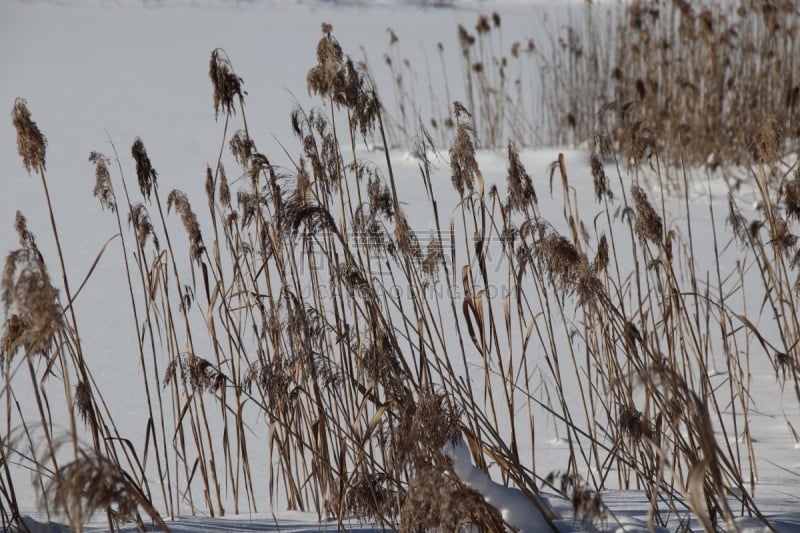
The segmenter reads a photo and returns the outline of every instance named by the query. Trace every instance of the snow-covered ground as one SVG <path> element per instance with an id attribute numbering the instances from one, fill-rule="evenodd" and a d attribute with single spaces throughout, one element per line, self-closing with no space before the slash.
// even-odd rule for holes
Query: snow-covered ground
<path id="1" fill-rule="evenodd" d="M 116 232 L 109 217 L 92 197 L 94 170 L 87 160 L 90 151 L 111 152 L 110 140 L 124 156 L 136 135 L 143 139 L 164 187 L 183 189 L 196 204 L 203 205 L 203 181 L 206 165 L 215 163 L 222 126 L 214 121 L 207 62 L 212 49 L 223 47 L 246 84 L 248 121 L 259 148 L 282 165 L 290 166 L 282 151 L 295 152 L 288 114 L 296 102 L 307 108 L 314 104 L 305 87 L 306 71 L 312 66 L 321 23 L 330 22 L 345 51 L 374 65 L 379 89 L 391 92 L 391 78 L 382 66 L 390 27 L 400 38 L 412 65 L 424 65 L 440 41 L 448 49 L 457 50 L 456 25 L 472 26 L 478 13 L 495 10 L 503 17 L 503 31 L 508 41 L 539 37 L 543 27 L 558 28 L 567 10 L 560 2 L 454 0 L 450 1 L 196 0 L 64 0 L 0 2 L 0 73 L 0 108 L 9 113 L 16 97 L 25 97 L 48 142 L 47 172 L 68 267 L 74 279 L 83 280 L 104 243 Z M 104 256 L 76 304 L 81 320 L 81 333 L 94 374 L 108 386 L 105 397 L 123 435 L 142 435 L 143 421 L 138 362 L 130 349 L 135 343 L 123 287 L 114 282 L 122 267 L 117 254 Z M 777 392 L 772 367 L 753 368 L 751 394 L 758 402 L 751 421 L 758 466 L 756 501 L 779 531 L 800 530 L 800 449 L 786 425 L 786 416 L 800 426 L 797 398 Z M 55 265 L 55 252 L 39 181 L 25 172 L 16 151 L 16 135 L 8 113 L 0 116 L 0 170 L 4 192 L 0 197 L 0 253 L 4 254 L 18 245 L 12 228 L 16 211 L 23 212 L 49 264 Z M 337 529 L 336 523 L 318 525 L 316 515 L 286 512 L 277 501 L 274 509 L 251 516 L 238 515 L 221 518 L 189 517 L 170 523 L 172 531 L 313 531 Z M 605 527 L 610 531 L 647 531 L 648 498 L 641 492 L 611 491 L 602 496 L 616 519 Z M 418 175 L 418 161 L 401 149 L 391 155 L 401 190 L 399 194 L 419 232 L 432 228 L 427 213 L 414 214 L 414 206 L 426 200 Z M 719 174 L 695 190 L 690 206 L 701 242 L 709 242 L 709 203 L 713 204 L 718 227 L 725 227 L 727 188 Z M 567 451 L 550 428 L 543 428 L 536 441 L 528 443 L 543 471 L 563 467 Z M 544 149 L 521 154 L 541 197 L 549 188 L 549 165 L 562 150 Z M 567 165 L 579 196 L 590 202 L 593 192 L 586 150 L 565 150 Z M 516 497 L 489 480 L 476 477 L 468 482 L 500 494 L 498 507 L 522 519 L 523 530 L 531 511 L 515 504 Z M 483 152 L 478 159 L 488 183 L 505 187 L 505 154 Z M 32 484 L 22 472 L 15 482 L 24 512 L 40 520 Z M 434 178 L 443 198 L 452 197 L 447 161 L 441 160 Z M 478 476 L 467 456 L 452 448 L 459 476 Z M 740 531 L 765 530 L 755 519 L 741 519 Z M 560 514 L 568 515 L 568 504 L 550 494 L 550 502 Z M 560 199 L 543 208 L 545 215 L 560 216 Z M 581 530 L 581 523 L 558 521 L 564 531 Z M 744 207 L 753 204 L 746 187 L 740 199 Z M 457 64 L 451 70 L 454 88 L 460 84 Z M 349 523 L 351 531 L 374 530 L 369 526 Z M 676 217 L 681 217 L 682 204 L 675 201 Z M 364 150 L 359 156 L 377 157 Z M 41 531 L 59 530 L 43 525 Z M 100 522 L 91 531 L 106 527 Z"/>

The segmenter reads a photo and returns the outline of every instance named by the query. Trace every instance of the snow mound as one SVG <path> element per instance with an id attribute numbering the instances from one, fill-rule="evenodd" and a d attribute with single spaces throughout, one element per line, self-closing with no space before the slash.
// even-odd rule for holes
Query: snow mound
<path id="1" fill-rule="evenodd" d="M 462 438 L 458 442 L 446 444 L 442 452 L 452 460 L 454 470 L 462 482 L 482 495 L 486 501 L 497 509 L 506 523 L 516 529 L 521 533 L 546 531 L 552 529 L 551 524 L 539 509 L 553 509 L 545 498 L 534 495 L 536 504 L 525 494 L 518 489 L 502 485 L 490 479 L 486 473 L 473 465 L 469 450 Z"/>

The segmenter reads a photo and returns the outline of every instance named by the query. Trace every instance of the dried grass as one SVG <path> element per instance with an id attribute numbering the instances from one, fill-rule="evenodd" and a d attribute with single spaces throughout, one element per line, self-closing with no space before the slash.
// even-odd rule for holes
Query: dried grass
<path id="1" fill-rule="evenodd" d="M 597 213 L 578 209 L 562 155 L 551 169 L 551 194 L 564 197 L 564 235 L 540 215 L 534 183 L 547 180 L 526 171 L 515 143 L 508 143 L 508 196 L 485 189 L 475 153 L 478 138 L 496 146 L 511 110 L 496 107 L 505 87 L 508 63 L 491 61 L 503 26 L 499 15 L 482 16 L 473 30 L 458 27 L 470 98 L 436 111 L 440 125 L 450 119 L 449 170 L 459 201 L 443 221 L 431 182 L 431 135 L 424 133 L 419 143 L 420 169 L 436 231 L 422 244 L 397 192 L 390 158 L 382 169 L 358 159 L 356 134 L 380 136 L 382 150 L 389 152 L 384 112 L 368 74 L 345 54 L 327 23 L 306 81 L 323 105 L 310 112 L 295 108 L 290 120 L 302 147 L 295 170 L 278 169 L 257 147 L 247 128 L 241 83 L 224 51 L 214 50 L 210 65 L 215 115 L 226 114 L 217 161 L 207 166 L 204 185 L 212 222 L 203 229 L 185 193 L 174 190 L 161 202 L 155 170 L 139 137 L 131 148 L 139 190 L 130 197 L 120 161 L 117 197 L 109 158 L 93 152 L 96 197 L 117 219 L 120 237 L 136 240 L 133 255 L 122 245 L 143 381 L 142 400 L 149 406 L 143 446 L 117 433 L 103 400 L 105 388 L 82 358 L 72 300 L 62 262 L 63 289 L 55 287 L 23 216 L 16 217 L 21 248 L 8 254 L 1 283 L 5 316 L 1 345 L 9 387 L 32 387 L 37 395 L 38 425 L 51 452 L 58 441 L 49 431 L 50 405 L 61 400 L 92 436 L 91 453 L 78 444 L 79 429 L 71 420 L 72 460 L 53 453 L 29 466 L 39 473 L 43 507 L 67 514 L 78 528 L 93 512 L 104 511 L 110 519 L 140 521 L 142 511 L 162 526 L 149 489 L 157 485 L 167 514 L 187 504 L 194 513 L 225 514 L 258 511 L 264 500 L 253 477 L 255 461 L 266 461 L 268 499 L 342 520 L 351 513 L 401 530 L 454 529 L 469 524 L 495 532 L 505 529 L 499 512 L 459 481 L 440 451 L 455 434 L 468 433 L 476 465 L 531 495 L 544 484 L 570 498 L 575 516 L 588 522 L 615 520 L 597 494 L 613 488 L 643 488 L 651 498 L 651 525 L 690 511 L 709 529 L 728 523 L 731 486 L 741 511 L 760 516 L 751 498 L 756 472 L 748 421 L 750 367 L 767 351 L 779 385 L 793 387 L 800 402 L 797 369 L 797 223 L 800 211 L 797 175 L 780 183 L 786 218 L 776 207 L 766 172 L 777 165 L 794 130 L 780 118 L 752 122 L 746 152 L 754 164 L 766 210 L 748 221 L 730 196 L 728 229 L 714 228 L 716 238 L 738 239 L 744 263 L 730 281 L 698 270 L 691 251 L 699 244 L 651 205 L 643 186 L 629 184 L 618 175 L 619 191 L 606 174 L 604 159 L 621 150 L 636 163 L 650 162 L 659 179 L 663 148 L 673 135 L 692 158 L 716 144 L 698 145 L 696 123 L 672 131 L 661 121 L 690 116 L 649 114 L 665 89 L 650 72 L 632 80 L 642 54 L 654 52 L 644 32 L 667 31 L 670 12 L 681 31 L 716 48 L 724 25 L 714 9 L 699 12 L 683 1 L 656 12 L 650 2 L 633 2 L 626 13 L 632 68 L 612 74 L 613 85 L 637 104 L 554 106 L 578 142 L 588 108 L 603 107 L 609 123 L 591 135 L 594 149 L 586 166 L 593 176 Z M 44 175 L 44 139 L 21 100 L 13 111 L 24 168 Z M 729 310 L 727 301 L 749 294 L 744 279 L 751 264 L 761 277 L 760 298 L 780 333 L 760 332 L 754 319 Z M 566 474 L 538 477 L 535 442 L 551 429 L 566 441 Z M 185 274 L 164 210 L 177 212 L 187 234 L 192 280 Z M 711 360 L 706 339 L 719 339 L 727 371 L 724 385 L 711 381 Z M 592 48 L 575 29 L 562 41 L 577 70 Z M 7 373 L 12 356 L 24 351 L 31 383 Z M 235 192 L 222 162 L 232 158 L 243 170 Z M 518 62 L 536 54 L 536 46 L 515 43 L 510 54 Z M 61 381 L 64 398 L 37 386 L 44 378 Z M 251 420 L 264 418 L 266 439 L 249 436 Z M 689 104 L 696 88 L 672 78 Z M 30 362 L 37 353 L 47 357 L 46 377 Z M 766 9 L 763 22 L 776 26 L 784 20 Z M 493 275 L 504 278 L 503 293 L 494 294 Z M 684 73 L 706 63 L 692 55 Z M 490 246 L 499 239 L 503 245 L 500 259 Z M 20 482 L 1 472 L 6 487 Z M 16 503 L 2 493 L 4 509 Z M 552 186 L 558 170 L 562 190 Z"/>

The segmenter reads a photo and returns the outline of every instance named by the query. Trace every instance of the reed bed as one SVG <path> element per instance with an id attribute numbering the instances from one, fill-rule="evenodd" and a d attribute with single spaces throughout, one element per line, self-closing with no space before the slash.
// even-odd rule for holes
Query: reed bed
<path id="1" fill-rule="evenodd" d="M 782 150 L 794 151 L 798 145 L 800 109 L 800 82 L 797 65 L 800 10 L 794 2 L 777 0 L 726 2 L 707 0 L 701 2 L 638 0 L 628 2 L 569 4 L 565 20 L 535 21 L 535 36 L 505 35 L 500 14 L 479 15 L 473 27 L 458 25 L 455 42 L 440 42 L 433 57 L 424 66 L 411 63 L 403 53 L 403 35 L 390 31 L 390 45 L 384 61 L 396 85 L 387 103 L 390 140 L 402 145 L 415 136 L 421 120 L 438 144 L 448 144 L 456 127 L 452 101 L 460 100 L 470 113 L 477 147 L 502 149 L 510 140 L 518 146 L 602 146 L 605 152 L 612 143 L 623 161 L 637 163 L 651 154 L 655 143 L 667 169 L 688 165 L 731 166 L 746 164 L 756 151 L 756 132 L 769 121 Z M 681 182 L 680 175 L 666 172 L 671 182 Z"/>
<path id="2" fill-rule="evenodd" d="M 450 125 L 447 153 L 455 203 L 442 206 L 433 181 L 437 133 L 418 132 L 415 149 L 434 233 L 415 232 L 393 172 L 388 113 L 365 67 L 344 54 L 329 24 L 324 24 L 306 87 L 319 98 L 317 108 L 292 110 L 290 127 L 302 146 L 291 170 L 279 168 L 258 148 L 245 115 L 243 81 L 223 49 L 213 50 L 208 67 L 221 145 L 205 175 L 205 206 L 192 205 L 186 192 L 165 185 L 141 138 L 132 139 L 130 151 L 91 152 L 96 198 L 108 212 L 118 243 L 100 253 L 122 253 L 129 308 L 148 419 L 138 436 L 119 434 L 103 397 L 111 394 L 85 361 L 74 300 L 76 274 L 67 271 L 62 258 L 44 258 L 21 212 L 15 226 L 21 246 L 7 255 L 2 281 L 5 433 L 0 450 L 0 505 L 3 526 L 24 528 L 14 488 L 26 481 L 12 474 L 11 463 L 33 470 L 43 509 L 77 529 L 102 512 L 112 529 L 130 520 L 162 526 L 185 509 L 214 516 L 263 510 L 273 501 L 340 522 L 353 515 L 404 531 L 454 528 L 469 522 L 491 531 L 504 529 L 502 515 L 456 477 L 442 450 L 447 441 L 464 434 L 476 465 L 532 496 L 544 487 L 570 498 L 577 517 L 601 527 L 616 522 L 600 496 L 610 488 L 646 490 L 655 526 L 684 515 L 709 532 L 727 526 L 736 515 L 761 515 L 752 498 L 757 472 L 750 427 L 750 365 L 770 363 L 778 383 L 800 395 L 798 382 L 797 239 L 791 231 L 800 215 L 800 173 L 776 174 L 786 122 L 768 121 L 742 142 L 755 149 L 739 153 L 753 173 L 764 207 L 761 220 L 745 220 L 732 196 L 727 226 L 714 228 L 715 270 L 698 270 L 692 220 L 673 219 L 646 184 L 666 182 L 665 166 L 672 158 L 671 129 L 648 145 L 649 157 L 636 159 L 628 179 L 616 162 L 627 158 L 622 141 L 598 145 L 588 162 L 596 190 L 592 212 L 580 208 L 563 154 L 553 163 L 548 176 L 531 177 L 503 126 L 513 103 L 481 100 L 505 75 L 471 67 L 473 99 L 440 109 L 437 122 Z M 57 250 L 62 243 L 47 187 L 46 140 L 22 99 L 12 109 L 24 169 L 40 180 Z M 477 139 L 506 147 L 508 163 L 505 189 L 488 186 L 476 158 Z M 486 17 L 474 39 L 464 30 L 463 53 L 471 63 L 500 49 L 500 18 Z M 533 446 L 543 428 L 553 426 L 568 449 L 562 469 L 542 471 Z M 742 301 L 761 298 L 777 329 L 764 331 Z M 542 217 L 538 197 L 548 193 L 563 202 L 562 220 Z M 384 161 L 365 161 L 355 146 L 365 137 L 383 148 Z M 737 246 L 742 266 L 732 273 L 721 268 L 722 249 Z M 14 399 L 23 388 L 36 399 L 35 409 L 22 411 Z M 53 412 L 66 405 L 67 429 L 59 434 Z M 625 122 L 621 138 L 636 136 L 643 126 Z M 748 266 L 757 267 L 761 284 L 753 289 Z M 596 124 L 576 110 L 575 125 Z M 197 209 L 207 210 L 209 226 L 200 225 Z M 683 173 L 682 196 L 688 203 L 689 181 Z M 551 191 L 536 190 L 534 183 L 550 182 Z M 53 281 L 49 265 L 57 264 L 59 281 Z M 176 234 L 173 218 L 186 230 Z"/>

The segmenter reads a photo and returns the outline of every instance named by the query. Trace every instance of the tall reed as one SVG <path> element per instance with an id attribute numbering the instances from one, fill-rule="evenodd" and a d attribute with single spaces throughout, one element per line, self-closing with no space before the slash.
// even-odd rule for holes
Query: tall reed
<path id="1" fill-rule="evenodd" d="M 164 526 L 163 515 L 258 512 L 277 502 L 343 523 L 352 514 L 394 529 L 454 528 L 468 522 L 494 531 L 504 527 L 501 514 L 457 478 L 442 449 L 448 440 L 464 435 L 476 465 L 533 498 L 543 485 L 570 498 L 575 516 L 601 526 L 617 520 L 599 496 L 608 489 L 641 489 L 651 498 L 650 522 L 659 526 L 688 513 L 707 531 L 730 524 L 737 514 L 761 515 L 754 503 L 756 465 L 751 428 L 750 368 L 766 347 L 779 384 L 792 386 L 798 400 L 795 296 L 797 240 L 791 231 L 800 210 L 798 176 L 785 176 L 776 190 L 782 126 L 770 120 L 747 141 L 756 149 L 749 161 L 764 207 L 763 220 L 748 222 L 731 200 L 729 227 L 713 227 L 714 265 L 697 264 L 696 220 L 675 218 L 664 195 L 655 203 L 651 183 L 668 190 L 661 138 L 645 136 L 642 124 L 626 124 L 620 138 L 638 138 L 640 154 L 623 174 L 619 143 L 596 143 L 585 164 L 594 181 L 594 203 L 588 211 L 562 153 L 545 172 L 526 169 L 517 143 L 504 143 L 510 104 L 487 88 L 507 83 L 505 71 L 488 70 L 505 38 L 499 16 L 480 18 L 475 37 L 462 30 L 472 97 L 437 111 L 452 123 L 447 155 L 436 155 L 435 133 L 420 130 L 415 151 L 427 204 L 409 207 L 392 165 L 388 112 L 368 72 L 346 54 L 326 23 L 305 83 L 320 105 L 291 112 L 291 128 L 301 147 L 291 169 L 280 168 L 259 148 L 246 121 L 244 83 L 224 50 L 213 50 L 209 65 L 215 120 L 222 122 L 220 144 L 203 176 L 205 218 L 186 192 L 165 184 L 140 137 L 133 140 L 129 158 L 94 153 L 95 196 L 109 212 L 126 273 L 119 281 L 128 294 L 147 415 L 138 437 L 118 434 L 104 394 L 83 354 L 64 258 L 59 256 L 62 288 L 57 288 L 22 214 L 16 218 L 21 247 L 8 255 L 2 283 L 5 322 L 2 340 L 6 426 L 0 487 L 4 522 L 20 523 L 10 456 L 35 470 L 44 509 L 63 514 L 79 529 L 96 511 L 106 512 L 111 530 L 125 519 Z M 21 99 L 13 109 L 23 167 L 41 178 L 58 250 L 61 242 L 47 188 L 44 138 Z M 489 185 L 477 160 L 480 138 L 503 144 L 508 158 L 506 186 Z M 564 464 L 544 471 L 535 445 L 550 431 L 564 440 Z M 741 301 L 764 299 L 778 331 L 762 330 Z M 744 267 L 732 273 L 723 271 L 724 250 L 735 238 L 742 247 Z M 437 192 L 435 158 L 447 157 L 452 196 Z M 56 434 L 53 405 L 62 399 L 70 422 L 64 435 Z M 382 148 L 383 156 L 369 161 L 356 146 L 366 137 Z M 37 404 L 32 414 L 17 407 L 15 397 L 29 387 Z M 549 193 L 562 213 L 545 216 L 539 200 Z M 746 265 L 756 264 L 762 284 L 754 289 Z M 689 179 L 684 173 L 680 192 L 688 214 Z M 433 230 L 422 233 L 415 218 L 425 213 Z M 128 188 L 129 171 L 139 185 Z"/>

